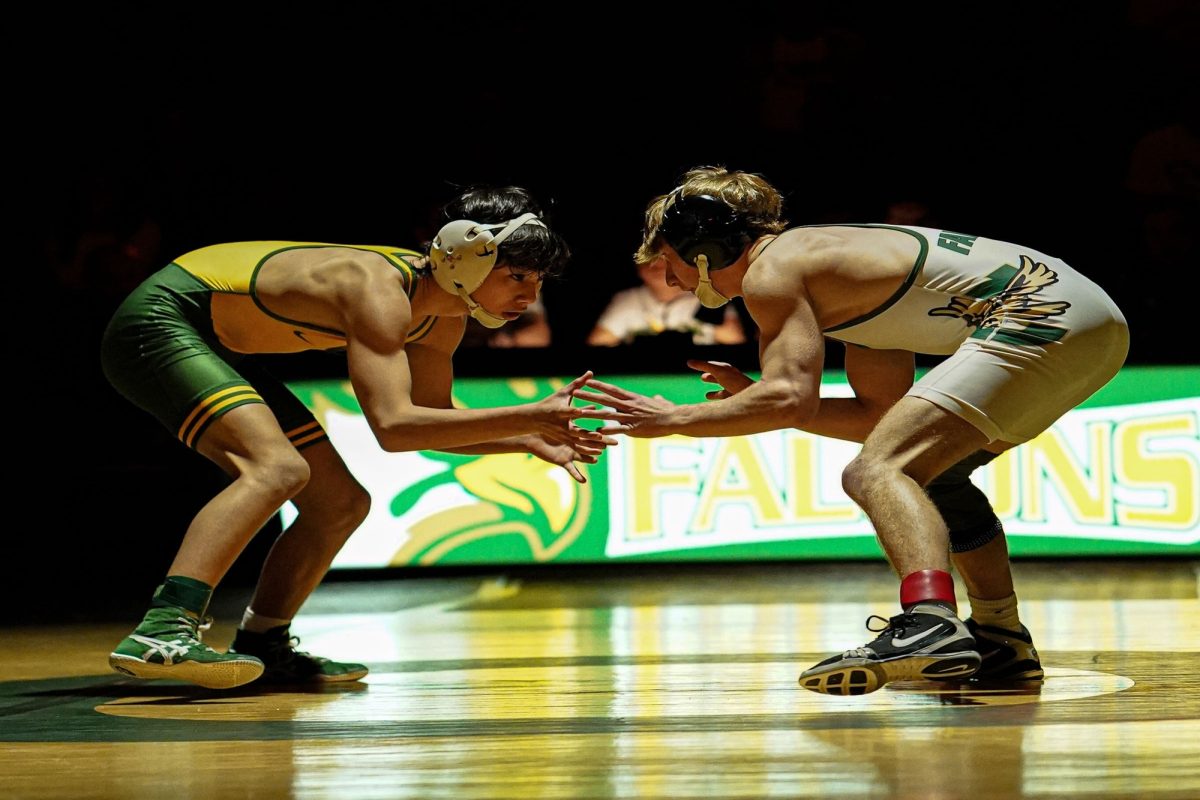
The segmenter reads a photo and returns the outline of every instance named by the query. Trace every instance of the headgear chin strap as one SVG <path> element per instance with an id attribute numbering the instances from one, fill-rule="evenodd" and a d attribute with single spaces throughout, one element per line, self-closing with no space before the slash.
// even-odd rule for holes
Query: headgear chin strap
<path id="1" fill-rule="evenodd" d="M 710 272 L 726 268 L 735 263 L 752 240 L 746 225 L 738 213 L 722 200 L 710 195 L 683 195 L 678 188 L 668 202 L 657 234 L 680 255 L 684 262 L 698 269 L 700 278 L 695 293 L 703 305 L 710 308 L 719 307 L 730 301 L 712 286 Z"/>
<path id="2" fill-rule="evenodd" d="M 731 300 L 716 290 L 711 281 L 707 256 L 701 254 L 696 257 L 695 264 L 699 272 L 699 282 L 694 292 L 702 305 L 708 308 L 720 308 Z"/>
<path id="3" fill-rule="evenodd" d="M 476 302 L 468 295 L 460 290 L 459 295 L 467 306 L 470 316 L 479 322 L 484 326 L 491 329 L 499 328 L 508 322 L 506 318 L 495 315 L 488 311 Z"/>
<path id="4" fill-rule="evenodd" d="M 431 272 L 439 287 L 463 300 L 471 316 L 487 328 L 498 328 L 509 320 L 488 312 L 469 295 L 481 286 L 494 267 L 498 257 L 498 246 L 518 229 L 526 224 L 546 227 L 535 213 L 525 213 L 504 223 L 484 224 L 469 220 L 455 220 L 444 225 L 432 242 L 430 252 Z"/>

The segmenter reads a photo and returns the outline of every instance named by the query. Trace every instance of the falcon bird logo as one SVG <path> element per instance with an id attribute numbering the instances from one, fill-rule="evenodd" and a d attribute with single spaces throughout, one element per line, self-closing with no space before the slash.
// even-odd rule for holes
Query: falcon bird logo
<path id="1" fill-rule="evenodd" d="M 977 329 L 975 339 L 980 332 L 1002 328 L 1020 330 L 1041 341 L 1054 341 L 1066 333 L 1065 329 L 1037 324 L 1063 314 L 1070 306 L 1070 302 L 1050 300 L 1041 296 L 1042 290 L 1058 282 L 1058 273 L 1043 263 L 1036 262 L 1026 255 L 1021 255 L 1020 267 L 1016 269 L 1010 266 L 1001 269 L 1013 272 L 1002 289 L 983 297 L 955 295 L 946 306 L 932 309 L 929 316 L 961 318 L 964 323 Z M 993 280 L 1004 277 L 1002 271 L 992 273 Z M 1053 331 L 1057 335 L 1047 336 L 1048 331 Z"/>

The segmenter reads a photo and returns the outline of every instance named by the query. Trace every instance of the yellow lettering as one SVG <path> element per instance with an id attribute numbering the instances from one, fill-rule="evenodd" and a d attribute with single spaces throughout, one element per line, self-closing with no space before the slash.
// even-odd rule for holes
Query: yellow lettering
<path id="1" fill-rule="evenodd" d="M 1129 504 L 1118 500 L 1116 513 L 1118 524 L 1176 529 L 1194 529 L 1198 522 L 1197 496 L 1200 492 L 1200 470 L 1195 457 L 1183 450 L 1154 450 L 1147 446 L 1152 440 L 1168 437 L 1198 437 L 1197 416 L 1191 412 L 1152 418 L 1143 418 L 1125 421 L 1118 425 L 1114 434 L 1117 474 L 1122 484 L 1137 489 L 1156 489 L 1162 492 L 1165 503 L 1156 507 Z"/>
<path id="2" fill-rule="evenodd" d="M 626 438 L 621 447 L 627 448 L 630 469 L 629 474 L 632 485 L 627 487 L 626 497 L 633 497 L 632 508 L 626 510 L 631 515 L 633 523 L 628 532 L 628 538 L 632 540 L 643 540 L 661 537 L 660 504 L 662 492 L 669 490 L 679 490 L 695 492 L 698 487 L 698 479 L 695 468 L 666 470 L 660 466 L 661 456 L 665 450 L 683 445 L 694 450 L 698 444 L 697 440 L 681 436 L 670 436 L 657 439 Z"/>
<path id="3" fill-rule="evenodd" d="M 1087 426 L 1088 456 L 1082 460 L 1075 457 L 1063 437 L 1054 429 L 1048 430 L 1021 448 L 1025 500 L 1024 519 L 1031 521 L 1045 521 L 1044 491 L 1053 486 L 1075 520 L 1092 524 L 1111 524 L 1113 520 L 1112 471 L 1108 423 L 1094 423 Z"/>
<path id="4" fill-rule="evenodd" d="M 716 507 L 721 504 L 734 502 L 748 504 L 756 525 L 778 525 L 784 521 L 784 510 L 779 496 L 763 465 L 750 437 L 734 437 L 720 440 L 709 475 L 703 483 L 691 527 L 692 531 L 707 531 L 713 529 Z"/>

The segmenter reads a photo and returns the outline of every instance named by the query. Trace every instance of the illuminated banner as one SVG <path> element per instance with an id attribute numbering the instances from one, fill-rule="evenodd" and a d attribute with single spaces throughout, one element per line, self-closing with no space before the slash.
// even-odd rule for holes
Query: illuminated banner
<path id="1" fill-rule="evenodd" d="M 389 454 L 378 449 L 346 381 L 292 385 L 322 422 L 338 450 L 374 500 L 371 515 L 338 556 L 334 567 L 629 560 L 882 557 L 867 519 L 840 489 L 840 473 L 859 446 L 791 430 L 723 439 L 626 439 L 586 470 L 588 484 L 577 484 L 563 471 L 525 454 L 469 456 L 431 452 Z M 1015 555 L 1200 554 L 1200 368 L 1127 368 L 1108 386 L 1037 439 L 1007 453 L 972 475 L 1002 517 Z M 456 382 L 456 405 L 478 407 L 531 402 L 564 384 L 556 379 L 467 379 Z M 707 387 L 691 376 L 613 376 L 614 381 L 633 390 L 684 402 L 700 402 Z M 849 394 L 843 378 L 827 375 L 824 394 Z M 296 515 L 290 506 L 283 511 L 285 525 Z"/>

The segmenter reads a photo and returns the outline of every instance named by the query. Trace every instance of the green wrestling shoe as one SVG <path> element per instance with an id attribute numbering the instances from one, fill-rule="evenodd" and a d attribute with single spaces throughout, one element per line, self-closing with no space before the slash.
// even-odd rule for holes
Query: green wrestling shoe
<path id="1" fill-rule="evenodd" d="M 133 632 L 119 643 L 109 657 L 109 664 L 115 671 L 141 679 L 163 678 L 187 681 L 209 688 L 226 689 L 249 683 L 259 677 L 265 669 L 262 661 L 250 655 L 218 652 L 201 641 L 201 632 L 209 627 L 211 619 L 203 620 L 181 607 L 161 606 L 151 608 Z"/>

